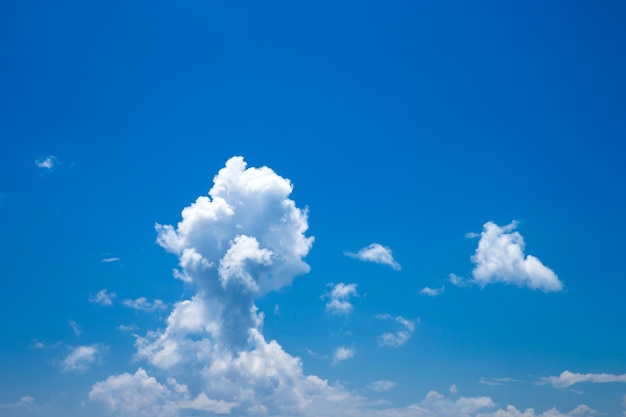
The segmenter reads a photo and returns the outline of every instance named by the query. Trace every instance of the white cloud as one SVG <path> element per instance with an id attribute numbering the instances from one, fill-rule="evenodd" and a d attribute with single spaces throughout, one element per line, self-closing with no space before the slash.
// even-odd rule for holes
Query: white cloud
<path id="1" fill-rule="evenodd" d="M 163 310 L 167 306 L 160 300 L 156 298 L 153 302 L 149 302 L 145 297 L 140 297 L 134 300 L 128 299 L 123 300 L 122 303 L 124 306 L 138 310 L 145 311 Z"/>
<path id="2" fill-rule="evenodd" d="M 118 257 L 109 257 L 101 260 L 102 263 L 111 263 L 120 261 L 120 258 Z"/>
<path id="3" fill-rule="evenodd" d="M 377 243 L 373 243 L 368 246 L 361 249 L 356 253 L 349 252 L 345 252 L 346 255 L 352 257 L 365 261 L 387 265 L 396 270 L 400 270 L 401 268 L 400 264 L 395 261 L 392 254 L 392 251 L 389 247 L 383 246 Z"/>
<path id="4" fill-rule="evenodd" d="M 323 295 L 321 299 L 328 299 L 326 306 L 326 310 L 331 313 L 337 315 L 345 315 L 350 314 L 353 310 L 353 306 L 349 301 L 351 297 L 358 297 L 357 284 L 353 283 L 349 284 L 340 283 L 336 285 L 327 284 L 333 288 Z"/>
<path id="5" fill-rule="evenodd" d="M 402 328 L 394 333 L 388 332 L 384 333 L 378 337 L 378 344 L 381 346 L 393 348 L 397 348 L 406 344 L 411 337 L 415 329 L 416 320 L 408 320 L 400 316 L 396 316 L 395 320 Z M 379 316 L 382 318 L 387 318 L 384 316 Z"/>
<path id="6" fill-rule="evenodd" d="M 494 412 L 477 414 L 476 417 L 588 417 L 598 415 L 598 412 L 583 404 L 582 404 L 569 412 L 565 413 L 559 412 L 555 407 L 540 414 L 537 414 L 534 409 L 530 408 L 522 412 L 512 405 L 508 405 L 504 411 L 504 409 L 500 409 Z"/>
<path id="7" fill-rule="evenodd" d="M 462 277 L 457 275 L 453 273 L 450 273 L 448 277 L 449 282 L 453 285 L 459 287 L 466 287 L 470 285 L 470 282 Z"/>
<path id="8" fill-rule="evenodd" d="M 450 394 L 455 395 L 458 393 L 458 389 L 456 385 L 454 384 L 452 384 L 449 388 L 449 390 Z"/>
<path id="9" fill-rule="evenodd" d="M 505 383 L 516 382 L 516 380 L 507 377 L 495 378 L 488 379 L 483 377 L 481 377 L 479 381 L 480 384 L 491 386 L 499 386 L 504 384 Z"/>
<path id="10" fill-rule="evenodd" d="M 18 401 L 10 403 L 0 403 L 0 409 L 5 408 L 12 408 L 10 409 L 29 407 L 33 406 L 35 403 L 35 398 L 29 395 L 27 395 L 25 396 L 20 397 Z"/>
<path id="11" fill-rule="evenodd" d="M 55 156 L 51 155 L 50 156 L 42 157 L 38 158 L 35 162 L 35 165 L 40 168 L 43 169 L 50 171 L 54 169 L 59 163 L 58 159 Z"/>
<path id="12" fill-rule="evenodd" d="M 420 289 L 420 294 L 422 294 L 431 297 L 435 297 L 441 294 L 445 291 L 445 286 L 441 286 L 443 287 L 433 289 L 433 288 L 428 287 L 424 287 L 421 291 Z"/>
<path id="13" fill-rule="evenodd" d="M 338 363 L 352 358 L 355 356 L 356 352 L 354 349 L 341 346 L 341 347 L 336 348 L 333 354 L 333 364 L 338 364 Z"/>
<path id="14" fill-rule="evenodd" d="M 98 304 L 102 306 L 112 306 L 113 300 L 116 296 L 116 292 L 110 292 L 106 289 L 102 289 L 95 294 L 90 296 L 89 301 L 95 304 Z"/>
<path id="15" fill-rule="evenodd" d="M 219 414 L 228 414 L 235 404 L 224 401 L 217 401 L 207 398 L 204 392 L 192 399 L 187 386 L 180 384 L 173 378 L 168 378 L 167 385 L 160 384 L 154 377 L 149 376 L 143 368 L 139 368 L 134 374 L 126 373 L 119 375 L 110 376 L 104 381 L 94 384 L 89 394 L 91 400 L 100 402 L 105 404 L 109 410 L 120 416 L 153 416 L 164 417 L 177 416 L 180 410 L 191 410 L 209 412 Z"/>
<path id="16" fill-rule="evenodd" d="M 473 271 L 474 282 L 482 287 L 494 283 L 500 282 L 508 284 L 513 284 L 547 292 L 561 291 L 563 287 L 556 274 L 549 268 L 543 265 L 539 259 L 531 255 L 524 255 L 524 249 L 525 243 L 520 233 L 515 230 L 517 223 L 513 222 L 507 226 L 501 227 L 492 222 L 488 222 L 484 226 L 478 246 L 475 253 L 471 259 L 476 265 Z"/>
<path id="17" fill-rule="evenodd" d="M 275 416 L 311 413 L 325 414 L 321 410 L 332 406 L 337 411 L 343 408 L 336 405 L 357 400 L 339 386 L 333 386 L 315 376 L 304 374 L 300 359 L 287 354 L 276 341 L 266 341 L 261 332 L 263 316 L 257 312 L 254 300 L 264 294 L 290 284 L 296 275 L 307 273 L 310 268 L 302 259 L 310 249 L 313 239 L 304 235 L 308 227 L 307 212 L 297 208 L 288 197 L 291 192 L 291 183 L 266 167 L 247 169 L 242 157 L 234 157 L 216 176 L 208 197 L 200 197 L 182 212 L 182 220 L 176 227 L 157 225 L 158 243 L 179 257 L 179 275 L 197 292 L 192 298 L 177 303 L 168 318 L 166 329 L 149 332 L 145 337 L 136 337 L 137 357 L 184 384 L 190 397 L 174 395 L 175 389 L 157 381 L 145 371 L 114 376 L 93 386 L 90 399 L 104 403 L 117 415 L 135 415 L 161 413 L 175 415 L 194 398 L 196 402 L 221 404 L 223 412 L 231 409 L 239 415 L 262 412 Z M 117 389 L 121 385 L 151 388 L 145 395 L 138 389 Z"/>
<path id="18" fill-rule="evenodd" d="M 378 380 L 368 385 L 368 389 L 369 389 L 373 391 L 381 392 L 388 391 L 394 388 L 397 384 L 394 382 L 386 380 Z"/>
<path id="19" fill-rule="evenodd" d="M 462 397 L 455 400 L 431 396 L 409 407 L 384 409 L 373 408 L 372 402 L 346 389 L 338 383 L 332 384 L 314 375 L 305 375 L 301 359 L 286 353 L 276 340 L 266 340 L 262 332 L 263 314 L 257 311 L 255 300 L 263 295 L 291 284 L 294 278 L 310 271 L 303 259 L 309 252 L 313 239 L 305 235 L 308 228 L 307 213 L 290 200 L 291 183 L 268 168 L 247 168 L 242 157 L 230 159 L 216 177 L 208 196 L 201 197 L 183 210 L 182 219 L 176 226 L 157 225 L 158 244 L 178 256 L 179 262 L 176 277 L 185 281 L 194 296 L 175 304 L 163 327 L 136 338 L 136 360 L 143 363 L 138 370 L 110 376 L 92 386 L 89 395 L 90 400 L 102 405 L 117 417 L 176 417 L 193 414 L 229 414 L 238 416 L 309 417 L 429 417 L 438 416 L 473 417 L 477 411 L 494 408 L 490 397 Z M 67 370 L 85 368 L 97 362 L 97 349 L 85 346 L 72 350 L 65 362 Z M 395 347 L 404 344 L 411 336 L 416 322 L 397 316 L 400 331 L 381 338 L 383 345 Z M 337 354 L 344 359 L 355 354 L 350 348 Z"/>
<path id="20" fill-rule="evenodd" d="M 117 326 L 117 328 L 118 330 L 127 332 L 132 331 L 137 329 L 138 328 L 134 325 L 127 325 L 121 324 Z"/>
<path id="21" fill-rule="evenodd" d="M 103 352 L 103 348 L 94 344 L 95 345 L 83 346 L 79 346 L 72 349 L 61 363 L 61 370 L 64 372 L 72 372 L 81 373 L 86 371 L 94 365 L 101 363 L 101 360 Z"/>
<path id="22" fill-rule="evenodd" d="M 544 378 L 538 383 L 543 384 L 550 384 L 556 388 L 566 388 L 578 383 L 606 383 L 617 382 L 626 383 L 626 374 L 589 373 L 585 374 L 569 372 L 567 369 L 558 376 L 553 376 Z"/>
<path id="23" fill-rule="evenodd" d="M 81 334 L 81 329 L 79 325 L 73 320 L 69 320 L 68 323 L 77 337 L 78 336 Z"/>

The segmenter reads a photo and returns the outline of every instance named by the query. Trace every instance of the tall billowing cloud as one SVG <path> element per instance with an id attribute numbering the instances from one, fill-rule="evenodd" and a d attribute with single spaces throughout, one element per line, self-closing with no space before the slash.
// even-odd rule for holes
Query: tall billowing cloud
<path id="1" fill-rule="evenodd" d="M 194 296 L 175 305 L 163 330 L 152 331 L 136 340 L 137 357 L 169 376 L 166 382 L 158 381 L 141 367 L 137 372 L 112 376 L 94 385 L 90 394 L 91 400 L 103 402 L 117 415 L 176 415 L 183 410 L 203 410 L 217 413 L 287 415 L 303 414 L 313 409 L 311 403 L 326 407 L 350 397 L 343 388 L 331 386 L 319 377 L 304 375 L 300 359 L 287 354 L 276 341 L 266 341 L 262 333 L 263 314 L 258 313 L 254 302 L 257 297 L 291 284 L 295 276 L 309 272 L 309 267 L 303 260 L 311 248 L 313 238 L 305 236 L 308 226 L 306 211 L 299 209 L 289 197 L 293 185 L 269 168 L 247 168 L 242 157 L 232 157 L 217 175 L 208 196 L 202 196 L 183 210 L 181 221 L 175 226 L 156 224 L 158 244 L 179 257 L 179 266 L 174 275 L 196 289 Z"/>
<path id="2" fill-rule="evenodd" d="M 136 337 L 136 360 L 143 362 L 136 370 L 109 376 L 91 387 L 89 399 L 118 417 L 178 417 L 192 415 L 217 415 L 291 417 L 300 416 L 320 417 L 343 416 L 349 417 L 474 416 L 479 412 L 493 410 L 495 403 L 488 397 L 463 397 L 452 400 L 435 393 L 414 405 L 402 408 L 380 409 L 361 396 L 313 375 L 305 375 L 301 359 L 290 355 L 274 340 L 267 341 L 262 333 L 263 314 L 257 311 L 255 301 L 258 297 L 291 284 L 294 278 L 310 271 L 303 259 L 310 249 L 314 239 L 305 235 L 308 228 L 307 211 L 298 208 L 289 197 L 292 190 L 291 183 L 268 168 L 247 168 L 242 157 L 234 157 L 218 172 L 208 196 L 200 197 L 182 211 L 182 220 L 175 226 L 157 224 L 157 243 L 178 257 L 179 265 L 173 275 L 193 289 L 193 295 L 175 304 L 163 328 Z M 71 351 L 62 365 L 65 371 L 80 372 L 99 362 L 101 350 L 99 346 L 83 346 Z M 382 334 L 380 342 L 383 346 L 397 347 L 407 343 L 417 322 L 397 317 L 398 332 Z M 343 347 L 335 351 L 336 362 L 354 357 L 355 349 Z M 357 292 L 356 286 L 341 288 L 337 295 L 343 300 Z M 374 257 L 394 266 L 393 258 Z"/>
<path id="3" fill-rule="evenodd" d="M 480 241 L 472 260 L 476 265 L 473 271 L 474 281 L 481 286 L 497 282 L 512 284 L 546 292 L 562 291 L 563 285 L 554 272 L 547 267 L 536 257 L 524 254 L 525 245 L 522 235 L 516 231 L 517 223 L 513 222 L 508 225 L 501 227 L 492 222 L 487 222 L 480 236 Z"/>

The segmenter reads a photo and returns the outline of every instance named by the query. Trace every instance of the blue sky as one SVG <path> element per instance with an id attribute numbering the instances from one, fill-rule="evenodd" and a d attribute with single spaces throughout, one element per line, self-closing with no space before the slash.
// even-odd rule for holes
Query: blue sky
<path id="1" fill-rule="evenodd" d="M 0 6 L 0 200 L 0 415 L 15 416 L 370 416 L 549 417 L 616 416 L 626 413 L 626 320 L 624 256 L 625 215 L 626 7 L 622 2 L 324 2 L 77 2 L 5 1 Z"/>

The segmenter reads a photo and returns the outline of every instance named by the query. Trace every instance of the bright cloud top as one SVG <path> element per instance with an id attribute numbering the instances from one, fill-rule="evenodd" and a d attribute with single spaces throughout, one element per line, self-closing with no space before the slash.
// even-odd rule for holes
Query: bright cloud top
<path id="1" fill-rule="evenodd" d="M 513 284 L 547 292 L 561 291 L 563 287 L 556 274 L 549 268 L 543 265 L 539 259 L 531 255 L 525 256 L 524 251 L 525 244 L 522 235 L 515 230 L 517 222 L 501 227 L 492 222 L 489 222 L 484 225 L 477 250 L 471 259 L 476 265 L 473 271 L 474 281 L 482 287 L 486 285 L 499 282 L 509 284 Z"/>
<path id="2" fill-rule="evenodd" d="M 364 261 L 377 263 L 389 266 L 395 270 L 400 270 L 401 268 L 400 264 L 395 261 L 392 254 L 392 250 L 388 247 L 375 243 L 373 243 L 368 246 L 363 248 L 356 253 L 346 252 L 345 255 Z"/>
<path id="3" fill-rule="evenodd" d="M 332 286 L 332 289 L 327 293 L 322 296 L 322 298 L 328 299 L 326 306 L 326 310 L 332 314 L 339 315 L 345 315 L 350 314 L 353 310 L 353 306 L 349 301 L 351 297 L 358 297 L 357 284 L 349 284 L 339 283 L 339 284 Z"/>
<path id="4" fill-rule="evenodd" d="M 587 382 L 590 383 L 606 383 L 617 382 L 626 383 L 626 374 L 617 375 L 619 374 L 597 373 L 586 373 L 588 374 L 574 373 L 567 370 L 558 375 L 544 378 L 539 383 L 546 384 L 550 384 L 554 387 L 559 388 L 566 388 L 575 384 Z"/>

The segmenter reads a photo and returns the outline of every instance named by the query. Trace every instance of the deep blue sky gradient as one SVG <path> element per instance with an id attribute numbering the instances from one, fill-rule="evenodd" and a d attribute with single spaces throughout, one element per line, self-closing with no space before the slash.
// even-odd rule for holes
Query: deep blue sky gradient
<path id="1" fill-rule="evenodd" d="M 307 260 L 313 270 L 285 290 L 267 295 L 257 303 L 266 314 L 265 333 L 303 361 L 306 371 L 359 390 L 372 380 L 391 379 L 399 385 L 385 396 L 399 405 L 412 403 L 433 388 L 443 392 L 454 382 L 465 395 L 490 395 L 501 405 L 569 410 L 582 402 L 612 416 L 621 413 L 624 384 L 586 384 L 583 395 L 531 383 L 564 371 L 626 374 L 626 318 L 624 256 L 626 197 L 626 4 L 618 1 L 588 2 L 307 2 L 77 2 L 5 1 L 0 8 L 0 305 L 0 403 L 9 403 L 28 393 L 43 401 L 56 401 L 58 410 L 77 410 L 92 383 L 132 368 L 133 338 L 114 329 L 120 323 L 135 323 L 144 330 L 161 327 L 167 311 L 151 316 L 120 308 L 105 310 L 88 302 L 89 295 L 107 287 L 123 298 L 159 298 L 171 304 L 183 298 L 185 288 L 170 276 L 177 260 L 155 244 L 154 223 L 176 224 L 183 208 L 210 189 L 213 177 L 229 157 L 242 154 L 251 166 L 267 165 L 294 183 L 293 200 L 310 211 L 310 233 L 317 239 Z M 464 238 L 490 220 L 502 225 L 518 219 L 529 252 L 555 271 L 566 287 L 553 295 L 510 286 L 457 288 L 445 283 L 449 272 L 469 278 L 477 240 Z M 39 351 L 31 348 L 34 340 L 71 344 L 101 342 L 110 346 L 103 365 L 81 375 L 60 374 L 57 365 L 64 350 Z M 386 326 L 372 318 L 380 312 L 422 319 L 409 345 L 394 351 L 381 350 L 373 341 Z M 329 282 L 357 282 L 362 296 L 355 300 L 355 314 L 345 320 L 327 316 L 321 296 Z M 375 241 L 390 246 L 403 271 L 358 262 L 344 255 Z M 354 344 L 359 354 L 340 366 L 307 354 L 306 348 L 326 354 L 338 343 Z M 37 168 L 33 161 L 52 154 L 61 162 L 51 173 Z M 522 382 L 491 387 L 478 383 L 480 378 L 510 377 Z M 446 284 L 446 293 L 436 298 L 423 297 L 418 290 Z M 66 322 L 76 320 L 84 330 L 79 341 Z M 122 259 L 110 265 L 99 261 L 108 256 Z M 273 305 L 280 304 L 281 315 L 272 315 Z"/>

